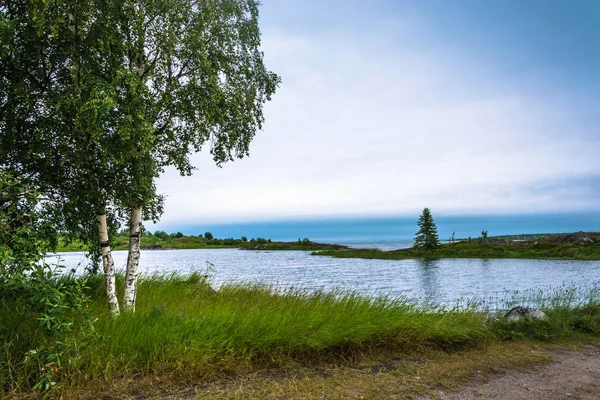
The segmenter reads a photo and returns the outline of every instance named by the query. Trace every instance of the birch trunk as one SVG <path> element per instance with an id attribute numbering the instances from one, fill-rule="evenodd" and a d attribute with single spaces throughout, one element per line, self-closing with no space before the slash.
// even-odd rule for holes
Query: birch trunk
<path id="1" fill-rule="evenodd" d="M 131 216 L 128 255 L 126 273 L 124 295 L 124 309 L 131 312 L 135 312 L 135 307 L 137 287 L 137 282 L 138 268 L 140 256 L 140 239 L 142 224 L 142 212 L 141 207 L 132 207 Z"/>
<path id="2" fill-rule="evenodd" d="M 99 237 L 102 255 L 106 287 L 106 291 L 109 309 L 113 317 L 117 317 L 120 313 L 118 300 L 116 290 L 115 269 L 109 242 L 107 222 L 105 213 L 101 215 L 97 215 L 98 226 L 99 230 Z"/>

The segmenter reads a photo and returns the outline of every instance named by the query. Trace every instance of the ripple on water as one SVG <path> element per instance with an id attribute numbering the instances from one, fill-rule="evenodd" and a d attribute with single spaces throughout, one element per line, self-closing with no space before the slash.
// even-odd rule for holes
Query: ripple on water
<path id="1" fill-rule="evenodd" d="M 310 290 L 331 290 L 335 288 L 358 292 L 371 296 L 405 296 L 420 300 L 428 299 L 446 305 L 455 305 L 458 301 L 476 298 L 494 307 L 507 302 L 513 296 L 538 294 L 540 290 L 548 292 L 555 288 L 568 286 L 580 287 L 583 291 L 599 287 L 600 261 L 543 260 L 491 259 L 390 260 L 339 259 L 311 256 L 309 251 L 282 251 L 278 252 L 244 251 L 233 249 L 209 249 L 205 250 L 184 250 L 142 251 L 140 272 L 150 274 L 157 273 L 161 274 L 203 272 L 209 271 L 213 283 L 216 287 L 229 282 L 251 282 L 273 285 L 277 288 L 295 287 Z M 63 265 L 82 271 L 86 260 L 83 253 L 59 253 Z M 127 255 L 126 251 L 115 251 L 113 255 L 118 270 L 124 270 Z M 48 257 L 47 262 L 56 263 L 56 257 Z"/>

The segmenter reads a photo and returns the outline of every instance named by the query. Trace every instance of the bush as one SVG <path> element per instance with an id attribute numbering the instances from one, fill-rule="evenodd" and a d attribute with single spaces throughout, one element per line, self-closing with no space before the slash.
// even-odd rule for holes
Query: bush
<path id="1" fill-rule="evenodd" d="M 83 290 L 86 281 L 59 277 L 49 266 L 39 264 L 40 259 L 56 237 L 39 215 L 39 195 L 21 180 L 13 178 L 0 169 L 0 322 L 0 394 L 21 389 L 47 392 L 57 386 L 57 376 L 73 350 L 73 342 L 67 337 L 78 311 L 86 301 Z"/>
<path id="2" fill-rule="evenodd" d="M 84 295 L 85 279 L 73 279 L 67 276 L 60 276 L 48 266 L 33 265 L 28 274 L 14 274 L 0 284 L 0 318 L 3 322 L 0 333 L 0 392 L 23 389 L 47 392 L 58 387 L 58 378 L 63 367 L 74 356 L 75 340 L 68 334 L 88 298 Z M 7 381 L 2 377 L 11 377 Z"/>
<path id="3" fill-rule="evenodd" d="M 164 231 L 159 231 L 161 230 L 154 232 L 154 236 L 157 237 L 161 239 L 166 239 L 170 236 Z"/>
<path id="4" fill-rule="evenodd" d="M 223 245 L 237 245 L 239 241 L 233 238 L 226 238 L 221 241 Z"/>

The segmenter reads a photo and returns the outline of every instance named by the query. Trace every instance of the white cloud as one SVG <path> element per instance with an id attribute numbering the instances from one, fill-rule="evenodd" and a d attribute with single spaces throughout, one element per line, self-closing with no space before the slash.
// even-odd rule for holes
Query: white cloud
<path id="1" fill-rule="evenodd" d="M 476 68 L 457 54 L 437 49 L 416 49 L 382 41 L 372 44 L 346 36 L 289 36 L 280 31 L 264 34 L 263 43 L 267 66 L 282 76 L 283 84 L 265 110 L 266 125 L 251 144 L 251 157 L 228 164 L 221 169 L 214 166 L 207 153 L 193 156 L 198 169 L 193 177 L 182 178 L 170 170 L 159 180 L 159 190 L 168 196 L 163 222 L 248 220 L 286 216 L 401 214 L 429 207 L 448 213 L 537 211 L 569 208 L 588 208 L 590 199 L 574 198 L 570 192 L 529 191 L 529 187 L 537 183 L 600 175 L 598 160 L 598 137 L 591 143 L 563 133 L 578 129 L 567 111 L 555 108 L 556 104 L 498 81 L 481 88 L 479 79 L 473 82 L 465 72 Z"/>

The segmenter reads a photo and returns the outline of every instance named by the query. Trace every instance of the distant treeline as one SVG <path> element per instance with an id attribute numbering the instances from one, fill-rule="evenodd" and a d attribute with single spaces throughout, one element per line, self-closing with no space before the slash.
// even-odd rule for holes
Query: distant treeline
<path id="1" fill-rule="evenodd" d="M 225 238 L 216 238 L 210 231 L 203 234 L 193 235 L 185 235 L 180 232 L 170 233 L 160 230 L 154 232 L 146 231 L 142 233 L 141 242 L 141 246 L 160 245 L 164 248 L 187 249 L 203 247 L 238 247 L 246 243 L 259 244 L 263 244 L 272 243 L 271 239 L 259 237 L 249 239 L 245 236 L 238 238 L 229 237 Z M 122 230 L 114 239 L 114 248 L 117 249 L 127 245 L 128 241 L 128 231 Z"/>
<path id="2" fill-rule="evenodd" d="M 288 249 L 292 250 L 297 249 L 305 250 L 306 249 L 314 250 L 323 248 L 323 246 L 313 243 L 310 239 L 306 238 L 291 242 L 279 242 L 273 241 L 269 238 L 253 237 L 249 239 L 245 236 L 238 238 L 229 237 L 227 238 L 216 238 L 211 232 L 195 235 L 185 235 L 180 232 L 170 233 L 160 230 L 154 232 L 146 231 L 142 232 L 140 243 L 143 248 L 155 247 L 166 249 L 187 249 L 210 248 L 254 248 L 275 249 L 279 250 Z M 123 250 L 127 249 L 129 242 L 129 230 L 122 230 L 111 237 L 111 247 L 115 250 Z M 83 251 L 87 250 L 83 244 L 79 242 L 73 242 L 67 243 L 60 239 L 57 251 L 61 252 L 68 251 Z"/>

